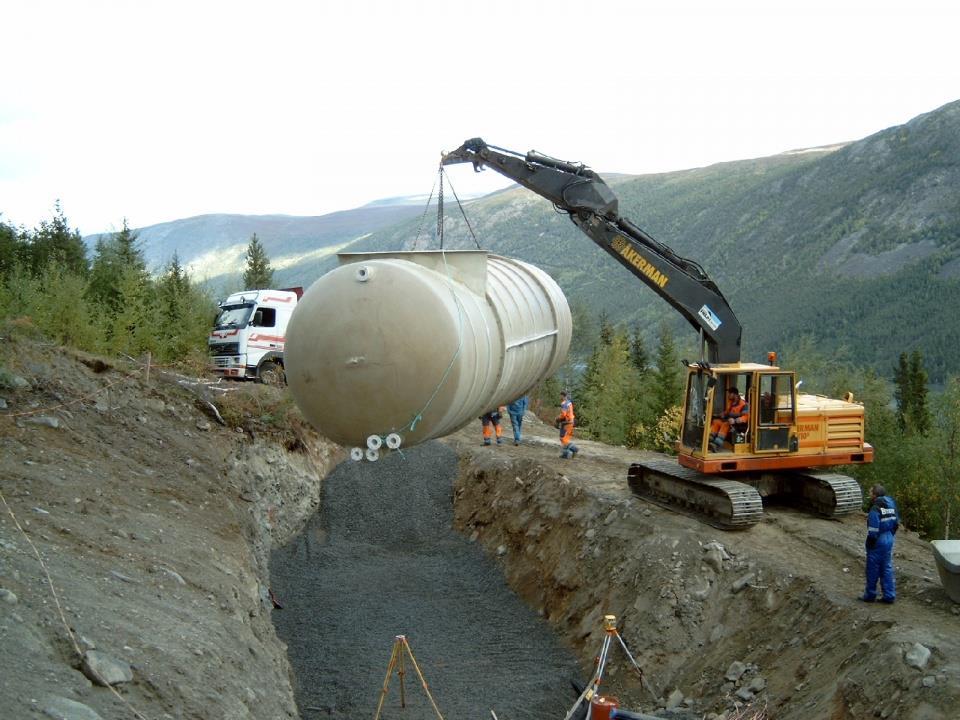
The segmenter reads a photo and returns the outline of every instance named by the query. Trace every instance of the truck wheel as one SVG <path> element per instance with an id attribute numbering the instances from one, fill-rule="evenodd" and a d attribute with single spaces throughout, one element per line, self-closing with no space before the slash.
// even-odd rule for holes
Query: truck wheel
<path id="1" fill-rule="evenodd" d="M 282 367 L 273 361 L 265 361 L 259 366 L 258 377 L 260 383 L 276 387 L 283 387 L 286 383 L 285 374 Z"/>

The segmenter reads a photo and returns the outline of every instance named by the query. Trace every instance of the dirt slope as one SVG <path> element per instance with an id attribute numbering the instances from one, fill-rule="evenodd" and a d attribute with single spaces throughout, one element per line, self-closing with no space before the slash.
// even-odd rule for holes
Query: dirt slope
<path id="1" fill-rule="evenodd" d="M 276 443 L 220 426 L 200 409 L 207 406 L 170 375 L 154 370 L 148 385 L 142 373 L 8 335 L 0 341 L 0 366 L 7 370 L 0 394 L 0 535 L 0 717 L 10 720 L 35 717 L 98 718 L 291 718 L 296 716 L 285 651 L 272 626 L 264 560 L 276 537 L 281 542 L 317 504 L 318 481 L 338 456 L 331 445 L 317 441 L 301 452 L 290 453 Z M 81 670 L 81 657 L 106 662 L 104 673 L 122 680 L 113 692 L 90 681 Z"/>

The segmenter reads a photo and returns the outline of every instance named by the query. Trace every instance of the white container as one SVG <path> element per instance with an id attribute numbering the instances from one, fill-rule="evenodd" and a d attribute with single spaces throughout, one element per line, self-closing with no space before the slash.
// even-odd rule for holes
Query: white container
<path id="1" fill-rule="evenodd" d="M 960 540 L 935 540 L 931 542 L 940 579 L 946 593 L 955 603 L 960 603 Z"/>
<path id="2" fill-rule="evenodd" d="M 404 447 L 452 433 L 489 410 L 512 401 L 558 370 L 566 357 L 572 332 L 568 303 L 557 285 L 546 273 L 527 263 L 474 250 L 340 254 L 340 266 L 317 280 L 302 297 L 288 327 L 284 366 L 292 395 L 308 420 L 325 436 L 345 446 L 366 446 L 369 435 L 399 434 Z"/>

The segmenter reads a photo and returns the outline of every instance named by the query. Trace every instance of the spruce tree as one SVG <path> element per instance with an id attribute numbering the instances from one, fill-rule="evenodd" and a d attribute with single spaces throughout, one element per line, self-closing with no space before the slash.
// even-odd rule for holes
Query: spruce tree
<path id="1" fill-rule="evenodd" d="M 610 343 L 598 343 L 588 365 L 578 397 L 577 414 L 583 421 L 583 426 L 589 429 L 591 436 L 608 444 L 625 444 L 636 414 L 636 400 L 639 389 L 639 376 L 630 359 L 629 341 L 626 334 L 614 332 L 611 327 Z"/>
<path id="2" fill-rule="evenodd" d="M 128 295 L 134 285 L 140 286 L 135 295 L 140 296 L 146 287 L 151 282 L 142 250 L 137 246 L 138 235 L 130 229 L 126 218 L 124 218 L 121 230 L 106 236 L 100 236 L 96 243 L 86 295 L 89 299 L 99 304 L 101 312 L 111 318 L 123 311 L 124 296 Z"/>
<path id="3" fill-rule="evenodd" d="M 243 275 L 243 281 L 244 289 L 263 289 L 270 288 L 273 282 L 273 271 L 270 266 L 270 262 L 256 233 L 252 236 L 245 255 L 246 269 Z"/>
<path id="4" fill-rule="evenodd" d="M 159 331 L 162 357 L 166 359 L 175 359 L 186 353 L 187 349 L 185 326 L 189 297 L 190 283 L 180 263 L 178 255 L 175 251 L 172 259 L 157 282 L 157 294 L 159 306 Z"/>
<path id="5" fill-rule="evenodd" d="M 22 251 L 22 244 L 19 233 L 14 227 L 0 220 L 0 280 L 7 276 L 12 270 L 18 259 Z"/>
<path id="6" fill-rule="evenodd" d="M 613 341 L 615 331 L 609 320 L 608 315 L 605 310 L 602 310 L 599 317 L 599 324 L 600 328 L 599 333 L 600 340 L 603 345 L 609 346 Z"/>
<path id="7" fill-rule="evenodd" d="M 910 369 L 908 357 L 906 353 L 902 352 L 899 357 L 898 365 L 894 369 L 894 397 L 897 409 L 897 421 L 901 431 L 906 431 L 909 414 L 910 390 Z"/>
<path id="8" fill-rule="evenodd" d="M 911 353 L 909 365 L 909 381 L 908 386 L 910 395 L 909 410 L 909 424 L 918 434 L 925 436 L 929 433 L 931 425 L 931 419 L 928 401 L 928 392 L 927 388 L 928 376 L 924 366 L 923 355 L 919 350 L 915 350 Z"/>
<path id="9" fill-rule="evenodd" d="M 649 369 L 649 357 L 641 333 L 639 326 L 634 325 L 630 340 L 630 355 L 631 361 L 642 377 Z"/>
<path id="10" fill-rule="evenodd" d="M 79 231 L 71 230 L 58 200 L 54 209 L 54 216 L 49 222 L 43 221 L 28 240 L 25 250 L 28 265 L 35 276 L 39 276 L 51 262 L 57 262 L 68 272 L 84 276 L 88 271 L 86 249 Z"/>
<path id="11" fill-rule="evenodd" d="M 682 372 L 675 342 L 669 326 L 665 322 L 660 326 L 658 335 L 659 345 L 657 349 L 655 368 L 648 374 L 648 381 L 653 385 L 650 389 L 648 404 L 648 411 L 653 418 L 658 418 L 669 408 L 682 403 L 683 385 L 685 379 Z"/>

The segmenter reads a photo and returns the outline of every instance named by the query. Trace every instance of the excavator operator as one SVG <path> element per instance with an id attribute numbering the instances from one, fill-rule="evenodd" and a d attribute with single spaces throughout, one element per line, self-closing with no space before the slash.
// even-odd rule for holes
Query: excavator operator
<path id="1" fill-rule="evenodd" d="M 741 397 L 737 386 L 731 386 L 727 391 L 727 402 L 723 415 L 719 418 L 714 418 L 711 425 L 710 451 L 717 452 L 721 450 L 730 431 L 731 425 L 741 423 L 745 424 L 749 422 L 749 404 Z"/>

